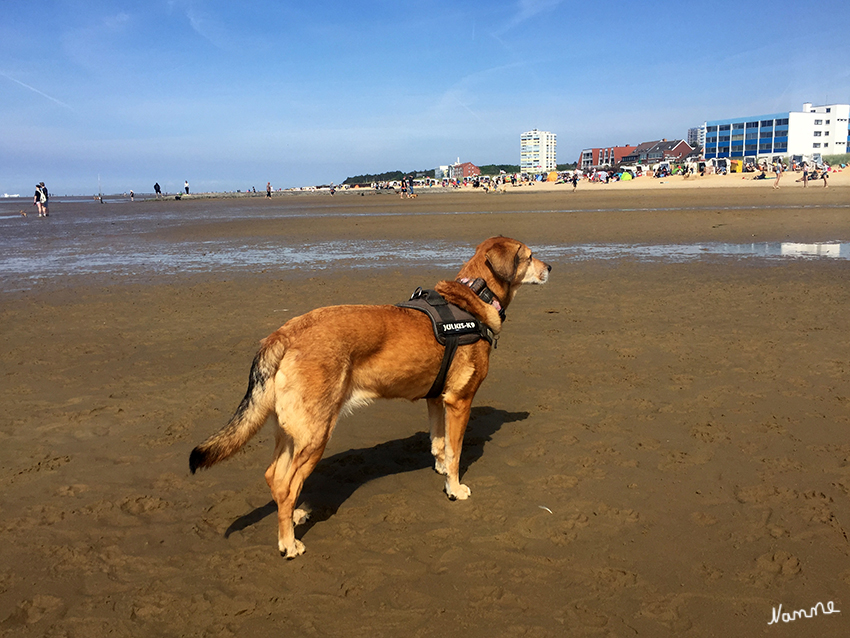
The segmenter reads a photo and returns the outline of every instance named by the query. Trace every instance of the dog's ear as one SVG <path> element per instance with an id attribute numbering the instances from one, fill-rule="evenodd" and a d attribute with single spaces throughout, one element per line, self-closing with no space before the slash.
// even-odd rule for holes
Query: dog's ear
<path id="1" fill-rule="evenodd" d="M 488 250 L 485 256 L 485 260 L 490 266 L 496 276 L 506 282 L 512 282 L 516 276 L 519 264 L 519 257 L 520 247 L 505 243 L 497 243 Z"/>

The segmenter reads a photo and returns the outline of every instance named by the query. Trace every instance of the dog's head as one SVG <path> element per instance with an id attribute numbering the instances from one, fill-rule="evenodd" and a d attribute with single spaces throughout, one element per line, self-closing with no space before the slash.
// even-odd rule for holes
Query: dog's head
<path id="1" fill-rule="evenodd" d="M 493 237 L 481 243 L 477 248 L 475 254 L 462 268 L 457 277 L 470 279 L 481 278 L 485 280 L 489 289 L 497 295 L 502 308 L 506 308 L 522 284 L 542 284 L 547 282 L 551 266 L 534 257 L 530 248 L 521 242 L 505 237 Z"/>
<path id="2" fill-rule="evenodd" d="M 496 278 L 514 288 L 522 284 L 542 284 L 547 282 L 551 266 L 536 258 L 529 247 L 519 241 L 503 237 L 494 237 L 482 243 L 477 252 L 483 252 L 485 261 Z"/>

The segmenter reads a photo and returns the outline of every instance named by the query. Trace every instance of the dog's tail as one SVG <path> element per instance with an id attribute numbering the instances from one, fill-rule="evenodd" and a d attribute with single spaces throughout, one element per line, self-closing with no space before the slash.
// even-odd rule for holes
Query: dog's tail
<path id="1" fill-rule="evenodd" d="M 261 346 L 253 361 L 246 393 L 235 413 L 227 425 L 193 449 L 189 459 L 191 472 L 194 474 L 198 468 L 206 468 L 231 456 L 244 446 L 262 427 L 274 407 L 274 376 L 284 355 L 286 347 L 286 339 L 277 332 L 260 342 Z"/>

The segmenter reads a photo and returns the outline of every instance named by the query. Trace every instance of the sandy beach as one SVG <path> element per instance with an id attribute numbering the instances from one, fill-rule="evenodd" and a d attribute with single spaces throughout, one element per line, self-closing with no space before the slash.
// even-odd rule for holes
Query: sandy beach
<path id="1" fill-rule="evenodd" d="M 187 458 L 192 447 L 225 423 L 243 396 L 257 342 L 290 318 L 323 304 L 402 302 L 414 288 L 453 278 L 457 269 L 373 265 L 363 269 L 217 271 L 146 281 L 54 279 L 2 294 L 2 415 L 0 422 L 0 629 L 5 636 L 470 636 L 600 637 L 845 636 L 850 632 L 850 315 L 847 258 L 769 259 L 711 256 L 691 261 L 547 258 L 553 267 L 549 284 L 521 291 L 511 308 L 466 435 L 461 476 L 473 493 L 467 502 L 449 502 L 430 463 L 425 403 L 380 402 L 343 420 L 302 495 L 313 519 L 297 531 L 308 553 L 290 562 L 277 555 L 275 509 L 262 475 L 274 446 L 268 426 L 239 455 L 209 470 L 190 476 Z M 217 221 L 148 231 L 171 242 L 205 242 L 221 237 L 312 242 L 338 240 L 478 241 L 500 233 L 536 246 L 596 243 L 850 242 L 850 170 L 804 189 L 789 172 L 779 189 L 734 175 L 579 186 L 536 185 L 488 195 L 478 192 L 426 193 L 411 202 L 386 193 L 340 191 L 332 204 L 346 215 Z M 187 199 L 132 204 L 162 211 L 233 207 L 233 200 Z M 240 199 L 241 207 L 292 206 L 293 197 Z M 814 617 L 784 622 L 780 614 L 820 604 Z M 325 205 L 331 195 L 316 192 L 300 199 Z"/>

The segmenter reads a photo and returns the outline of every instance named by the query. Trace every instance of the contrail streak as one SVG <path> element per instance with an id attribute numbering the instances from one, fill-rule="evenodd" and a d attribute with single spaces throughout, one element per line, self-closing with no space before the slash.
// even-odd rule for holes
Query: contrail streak
<path id="1" fill-rule="evenodd" d="M 52 101 L 68 109 L 73 110 L 71 106 L 59 100 L 48 95 L 37 89 L 14 78 L 6 74 L 7 73 L 0 72 L 0 75 Z"/>

